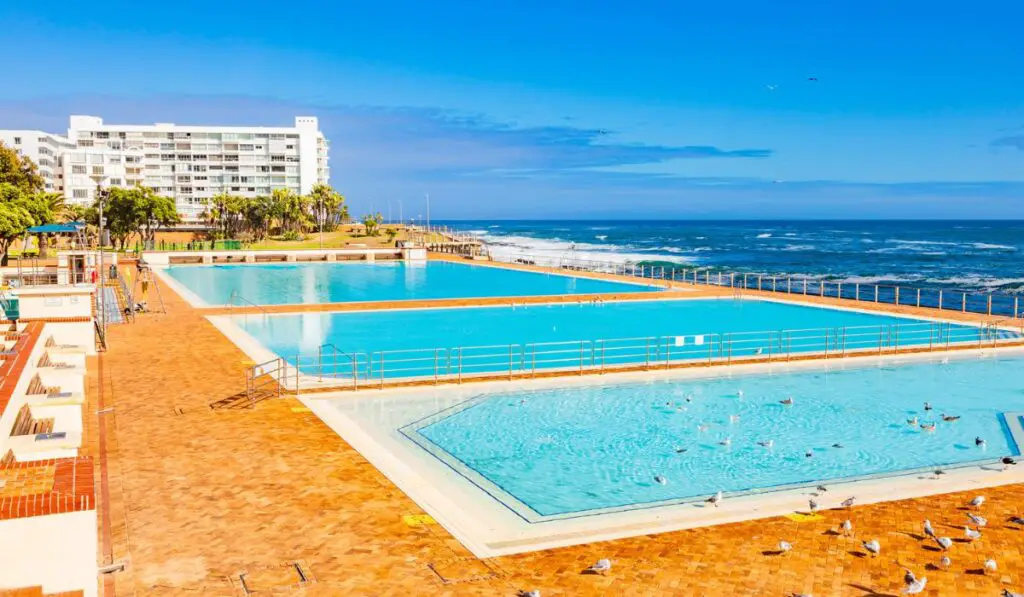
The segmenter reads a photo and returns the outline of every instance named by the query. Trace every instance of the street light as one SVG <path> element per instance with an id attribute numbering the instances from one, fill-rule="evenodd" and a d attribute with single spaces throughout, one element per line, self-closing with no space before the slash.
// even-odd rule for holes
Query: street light
<path id="1" fill-rule="evenodd" d="M 99 312 L 101 336 L 102 341 L 105 346 L 106 340 L 106 311 L 104 287 L 104 276 L 103 247 L 105 244 L 105 232 L 103 212 L 104 203 L 106 198 L 105 192 L 102 187 L 102 183 L 106 177 L 101 174 L 94 174 L 91 177 L 96 184 L 96 197 L 98 208 L 98 225 L 99 229 L 98 238 L 98 268 L 99 270 L 97 278 L 99 283 L 97 290 L 97 304 Z"/>

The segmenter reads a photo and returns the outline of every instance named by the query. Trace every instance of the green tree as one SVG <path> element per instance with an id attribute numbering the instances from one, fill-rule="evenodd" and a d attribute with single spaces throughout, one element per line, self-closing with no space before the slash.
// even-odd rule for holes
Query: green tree
<path id="1" fill-rule="evenodd" d="M 138 196 L 134 189 L 129 189 L 114 187 L 104 191 L 104 200 L 103 207 L 104 225 L 115 247 L 121 249 L 125 247 L 129 238 L 140 228 L 139 219 L 140 213 L 137 208 Z M 93 207 L 98 210 L 99 202 Z"/>
<path id="2" fill-rule="evenodd" d="M 274 212 L 272 199 L 267 196 L 259 196 L 254 198 L 244 200 L 242 207 L 242 214 L 243 226 L 251 236 L 251 240 L 258 242 L 265 239 L 269 234 L 271 221 L 274 216 Z"/>
<path id="3" fill-rule="evenodd" d="M 378 212 L 377 214 L 368 214 L 363 216 L 362 221 L 365 228 L 365 234 L 368 236 L 376 236 L 379 232 L 379 228 L 383 221 L 382 215 Z"/>
<path id="4" fill-rule="evenodd" d="M 282 234 L 289 231 L 300 232 L 306 228 L 311 220 L 308 208 L 309 204 L 309 198 L 295 193 L 289 189 L 277 188 L 272 191 L 271 200 L 273 215 L 279 222 L 280 230 Z"/>
<path id="5" fill-rule="evenodd" d="M 249 200 L 245 197 L 223 193 L 213 197 L 205 213 L 205 217 L 208 224 L 217 230 L 216 236 L 227 239 L 236 238 L 242 231 L 246 223 L 245 214 Z"/>
<path id="6" fill-rule="evenodd" d="M 44 188 L 44 180 L 38 172 L 37 166 L 30 159 L 21 157 L 14 149 L 6 146 L 0 141 L 0 184 L 10 184 L 18 188 L 27 194 L 41 192 Z"/>
<path id="7" fill-rule="evenodd" d="M 152 247 L 155 242 L 156 229 L 170 226 L 180 221 L 174 200 L 168 197 L 157 195 L 155 190 L 149 187 L 136 187 L 129 190 L 135 204 L 136 216 L 135 220 L 136 230 L 140 238 L 146 246 Z"/>
<path id="8" fill-rule="evenodd" d="M 37 195 L 28 194 L 21 188 L 11 183 L 0 183 L 0 254 L 0 266 L 7 266 L 9 262 L 9 251 L 11 243 L 15 240 L 24 236 L 28 228 L 37 224 L 37 215 L 46 215 L 46 206 L 42 203 Z"/>
<path id="9" fill-rule="evenodd" d="M 348 218 L 348 209 L 346 205 L 344 196 L 333 189 L 329 184 L 319 183 L 313 187 L 309 196 L 311 210 L 317 215 L 317 219 L 323 218 L 323 228 L 327 231 L 331 231 Z"/>

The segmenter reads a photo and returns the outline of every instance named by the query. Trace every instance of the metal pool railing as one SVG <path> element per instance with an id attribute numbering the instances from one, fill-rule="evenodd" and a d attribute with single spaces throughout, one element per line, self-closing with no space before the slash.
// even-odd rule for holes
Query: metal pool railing
<path id="1" fill-rule="evenodd" d="M 618 370 L 645 369 L 813 358 L 839 358 L 849 356 L 989 347 L 1024 343 L 1024 323 L 1007 319 L 974 324 L 943 322 L 916 322 L 901 324 L 659 336 L 479 346 L 442 347 L 353 353 L 341 351 L 331 344 L 320 346 L 317 355 L 297 355 L 281 360 L 275 375 L 289 391 L 375 387 L 409 383 L 461 383 L 464 379 L 530 377 L 539 375 L 599 373 Z"/>
<path id="2" fill-rule="evenodd" d="M 584 260 L 573 258 L 556 258 L 526 255 L 493 256 L 493 260 L 523 265 L 536 265 L 571 271 L 587 271 L 639 278 L 655 281 L 676 282 L 796 295 L 813 296 L 964 312 L 993 316 L 1024 317 L 1024 307 L 1020 296 L 1003 293 L 981 293 L 910 286 L 867 284 L 817 279 L 804 276 L 776 276 L 764 274 L 730 272 L 719 270 Z"/>

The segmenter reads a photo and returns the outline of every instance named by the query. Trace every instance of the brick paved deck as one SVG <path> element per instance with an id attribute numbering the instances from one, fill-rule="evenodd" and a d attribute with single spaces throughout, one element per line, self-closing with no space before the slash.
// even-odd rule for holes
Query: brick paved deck
<path id="1" fill-rule="evenodd" d="M 981 510 L 990 522 L 980 542 L 953 546 L 951 571 L 925 569 L 941 556 L 918 536 L 922 519 L 929 518 L 941 534 L 962 538 L 963 504 L 974 494 L 955 494 L 823 513 L 821 521 L 800 522 L 777 518 L 478 561 L 439 526 L 421 517 L 422 511 L 334 433 L 292 399 L 267 400 L 252 408 L 233 408 L 230 397 L 243 389 L 243 355 L 193 308 L 164 287 L 168 314 L 139 316 L 138 323 L 110 328 L 110 348 L 89 390 L 94 395 L 102 383 L 105 405 L 116 410 L 106 417 L 110 520 L 109 537 L 114 559 L 127 561 L 126 571 L 115 575 L 111 595 L 241 594 L 240 575 L 245 572 L 253 590 L 302 587 L 294 562 L 306 575 L 305 595 L 514 595 L 518 589 L 540 589 L 544 595 L 783 595 L 795 592 L 832 595 L 897 594 L 902 586 L 900 563 L 929 578 L 927 595 L 997 595 L 1002 587 L 1024 588 L 1024 528 L 1005 522 L 1024 502 L 1020 485 L 985 490 L 988 501 Z M 883 550 L 880 558 L 867 558 L 858 541 L 832 532 L 844 518 L 852 519 L 857 538 L 879 538 Z M 606 576 L 580 574 L 584 568 L 602 556 L 612 559 L 615 568 Z M 794 544 L 793 552 L 783 557 L 772 553 L 781 538 Z M 984 560 L 991 557 L 1000 564 L 997 574 L 980 574 Z"/>

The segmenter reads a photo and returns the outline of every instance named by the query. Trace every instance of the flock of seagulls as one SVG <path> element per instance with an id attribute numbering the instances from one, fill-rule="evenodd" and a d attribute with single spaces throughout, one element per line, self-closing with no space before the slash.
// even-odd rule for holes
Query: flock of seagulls
<path id="1" fill-rule="evenodd" d="M 930 520 L 925 519 L 922 526 L 924 539 L 934 541 L 939 547 L 941 554 L 937 564 L 930 569 L 947 571 L 954 565 L 949 551 L 954 547 L 954 541 L 950 537 L 939 536 Z M 965 539 L 970 542 L 978 541 L 983 537 L 980 529 L 987 526 L 988 520 L 979 513 L 986 500 L 984 496 L 979 495 L 967 502 L 967 507 L 975 509 L 965 513 L 970 522 L 978 528 L 964 527 Z M 911 568 L 903 567 L 903 594 L 914 595 L 923 593 L 928 585 L 927 577 L 918 577 Z M 860 545 L 869 558 L 878 558 L 884 549 L 878 537 L 859 541 Z M 601 558 L 582 572 L 589 574 L 607 575 L 612 569 L 611 559 Z M 999 569 L 997 561 L 989 556 L 982 564 L 980 574 L 995 574 Z M 788 540 L 782 539 L 777 542 L 776 554 L 784 556 L 794 551 L 794 544 Z M 852 538 L 854 534 L 852 520 L 846 519 L 839 524 L 839 532 L 843 537 Z M 521 597 L 541 597 L 540 590 L 521 590 L 518 594 Z M 706 501 L 717 506 L 722 500 L 722 493 L 718 492 Z M 1024 594 L 1013 592 L 1003 588 L 1002 597 L 1024 597 Z M 849 497 L 840 503 L 845 508 L 853 507 L 856 497 Z M 812 512 L 817 511 L 820 506 L 816 500 L 810 499 L 809 503 Z M 1014 516 L 1009 521 L 1024 526 L 1024 517 Z M 793 593 L 791 597 L 814 597 L 805 593 Z M 819 486 L 818 491 L 826 492 L 827 488 Z"/>

